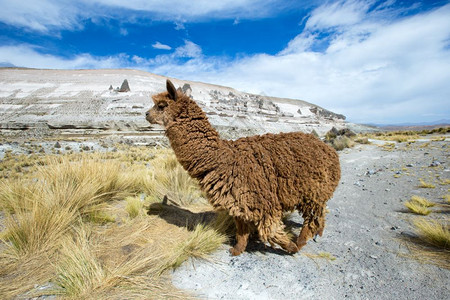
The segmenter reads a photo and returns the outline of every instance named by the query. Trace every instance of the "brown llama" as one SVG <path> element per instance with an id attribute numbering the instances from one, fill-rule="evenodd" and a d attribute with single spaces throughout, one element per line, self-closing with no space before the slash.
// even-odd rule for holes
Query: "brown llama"
<path id="1" fill-rule="evenodd" d="M 317 234 L 321 236 L 325 225 L 324 212 L 327 200 L 331 198 L 340 178 L 340 163 L 336 151 L 313 135 L 299 132 L 262 135 L 242 138 L 234 141 L 221 139 L 218 133 L 211 125 L 202 109 L 179 89 L 177 91 L 172 83 L 167 79 L 167 91 L 153 96 L 154 105 L 146 114 L 146 118 L 150 123 L 163 125 L 167 136 L 178 160 L 191 176 L 199 181 L 200 186 L 215 210 L 226 210 L 234 219 L 237 231 L 236 235 L 237 243 L 230 251 L 234 255 L 238 255 L 245 251 L 250 233 L 256 229 L 262 241 L 280 245 L 287 252 L 294 253 L 304 246 L 310 238 Z M 301 232 L 295 243 L 289 239 L 284 230 L 282 219 L 284 211 L 291 211 L 295 209 L 300 212 L 304 220 Z"/>

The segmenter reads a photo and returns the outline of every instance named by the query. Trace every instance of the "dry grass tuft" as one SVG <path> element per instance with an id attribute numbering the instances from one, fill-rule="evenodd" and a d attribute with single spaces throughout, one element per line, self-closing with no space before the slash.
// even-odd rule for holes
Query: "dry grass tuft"
<path id="1" fill-rule="evenodd" d="M 389 141 L 394 141 L 399 143 L 406 142 L 412 142 L 420 138 L 418 132 L 410 131 L 392 131 L 390 132 L 382 132 L 363 134 L 367 137 L 373 139 Z"/>
<path id="2" fill-rule="evenodd" d="M 393 151 L 395 149 L 396 145 L 395 143 L 386 143 L 378 147 L 381 147 L 383 150 L 388 151 Z"/>
<path id="3" fill-rule="evenodd" d="M 318 254 L 304 253 L 302 254 L 311 259 L 324 259 L 328 261 L 334 261 L 337 259 L 331 253 L 327 252 L 319 252 Z"/>
<path id="4" fill-rule="evenodd" d="M 415 196 L 412 196 L 410 201 L 405 202 L 404 205 L 412 212 L 416 214 L 423 215 L 427 215 L 431 213 L 432 211 L 428 208 L 436 206 L 436 204 L 422 197 L 414 195 Z"/>
<path id="5" fill-rule="evenodd" d="M 220 233 L 224 235 L 230 236 L 234 236 L 235 234 L 236 228 L 235 223 L 232 217 L 225 211 L 220 211 L 222 212 L 218 212 L 216 217 L 211 224 L 212 229 L 213 228 Z"/>
<path id="6" fill-rule="evenodd" d="M 335 150 L 340 151 L 346 148 L 350 148 L 354 146 L 355 144 L 355 142 L 350 138 L 346 136 L 338 136 L 338 137 L 331 139 L 328 140 L 328 141 Z"/>
<path id="7" fill-rule="evenodd" d="M 96 258 L 89 243 L 90 239 L 86 231 L 82 229 L 75 235 L 76 239 L 69 239 L 64 243 L 62 244 L 61 253 L 62 258 L 57 266 L 55 282 L 60 287 L 59 293 L 71 297 L 80 297 L 84 298 L 92 293 L 92 291 L 104 281 L 106 274 L 98 260 Z"/>
<path id="8" fill-rule="evenodd" d="M 160 154 L 151 161 L 151 169 L 139 168 L 128 173 L 129 180 L 135 183 L 133 184 L 147 194 L 152 196 L 154 201 L 161 202 L 165 196 L 182 206 L 187 206 L 203 200 L 201 199 L 201 191 L 199 190 L 197 182 L 192 178 L 188 174 L 177 161 L 175 156 L 172 151 L 162 150 Z"/>
<path id="9" fill-rule="evenodd" d="M 436 204 L 426 199 L 426 198 L 414 195 L 414 196 L 411 197 L 411 202 L 412 202 L 416 203 L 425 207 L 432 207 L 436 205 Z"/>
<path id="10" fill-rule="evenodd" d="M 424 206 L 416 202 L 410 201 L 408 201 L 403 204 L 410 210 L 410 211 L 416 214 L 423 215 L 429 215 L 431 212 L 431 210 Z"/>
<path id="11" fill-rule="evenodd" d="M 179 266 L 190 257 L 199 258 L 203 258 L 221 245 L 226 242 L 227 238 L 225 235 L 219 233 L 215 230 L 208 226 L 205 226 L 199 223 L 195 228 L 190 237 L 186 240 L 179 244 L 176 250 L 173 254 L 173 256 L 169 258 L 167 265 L 163 267 L 162 271 L 169 268 L 175 268 Z"/>
<path id="12" fill-rule="evenodd" d="M 414 221 L 414 225 L 419 234 L 419 237 L 425 242 L 435 247 L 450 250 L 450 231 L 448 226 L 441 223 L 435 220 L 418 219 Z"/>
<path id="13" fill-rule="evenodd" d="M 159 201 L 167 195 L 173 200 L 183 205 L 189 205 L 204 201 L 196 184 L 178 164 L 173 153 L 167 150 L 146 150 L 134 147 L 128 148 L 124 147 L 117 152 L 70 154 L 59 156 L 39 157 L 40 164 L 28 162 L 29 166 L 22 165 L 17 174 L 7 173 L 0 181 L 0 208 L 3 212 L 0 252 L 0 294 L 6 298 L 25 298 L 47 294 L 75 298 L 109 299 L 114 298 L 179 298 L 184 299 L 189 296 L 176 290 L 168 281 L 166 270 L 176 267 L 190 257 L 204 257 L 222 244 L 226 239 L 225 233 L 229 220 L 225 217 L 210 226 L 198 225 L 192 230 L 170 224 L 158 216 L 147 216 L 144 212 L 144 203 Z M 13 164 L 14 156 L 10 154 L 8 160 L 0 162 L 0 169 L 6 171 L 5 164 Z M 54 288 L 43 291 L 35 287 L 48 285 L 49 281 L 55 284 Z M 145 200 L 141 201 L 141 194 L 145 194 Z"/>
<path id="14" fill-rule="evenodd" d="M 361 135 L 357 136 L 354 140 L 356 143 L 363 144 L 368 144 L 372 143 L 370 142 L 368 137 L 362 136 Z"/>
<path id="15" fill-rule="evenodd" d="M 450 194 L 447 194 L 443 196 L 444 201 L 450 204 Z"/>
<path id="16" fill-rule="evenodd" d="M 420 183 L 421 184 L 417 187 L 424 188 L 435 188 L 435 184 L 434 186 L 432 183 L 426 182 L 422 179 L 419 179 Z"/>
<path id="17" fill-rule="evenodd" d="M 450 183 L 450 179 L 446 178 L 446 179 L 441 180 L 440 184 L 443 185 L 449 185 Z"/>
<path id="18" fill-rule="evenodd" d="M 143 213 L 143 207 L 144 207 L 143 203 L 140 198 L 141 197 L 128 197 L 124 200 L 126 201 L 126 206 L 125 208 L 127 212 L 129 217 L 132 219 Z"/>

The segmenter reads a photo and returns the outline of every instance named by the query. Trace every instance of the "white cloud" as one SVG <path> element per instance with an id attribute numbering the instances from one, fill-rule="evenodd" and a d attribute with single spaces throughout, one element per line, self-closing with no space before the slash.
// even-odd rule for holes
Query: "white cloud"
<path id="1" fill-rule="evenodd" d="M 145 69 L 151 72 L 187 80 L 194 80 L 225 85 L 250 92 L 276 96 L 303 99 L 348 116 L 354 122 L 388 122 L 423 121 L 450 117 L 450 86 L 450 13 L 450 4 L 426 13 L 408 16 L 402 11 L 396 11 L 386 2 L 378 6 L 376 1 L 350 0 L 324 4 L 313 11 L 305 21 L 305 29 L 291 40 L 285 49 L 275 55 L 259 54 L 235 59 L 204 56 L 200 46 L 187 39 L 182 45 L 152 59 L 120 54 L 110 57 L 95 57 L 84 53 L 68 59 L 44 54 L 35 46 L 25 45 L 0 47 L 0 62 L 35 68 L 112 68 L 127 67 Z M 39 30 L 40 26 L 74 26 L 73 18 L 63 18 L 57 23 L 39 19 L 34 24 L 33 17 L 27 19 L 29 28 Z M 131 1 L 127 5 L 136 9 L 151 9 L 149 1 Z M 222 4 L 209 3 L 209 7 L 199 9 L 196 13 L 218 9 Z M 49 20 L 61 14 L 60 10 L 49 9 Z M 228 4 L 235 8 L 226 11 L 229 13 L 241 5 L 229 0 Z M 39 9 L 35 7 L 24 9 L 28 13 Z M 177 6 L 172 13 L 172 18 L 179 10 Z M 50 1 L 43 1 L 44 10 Z M 0 12 L 0 20 L 5 17 L 5 13 Z M 172 8 L 175 2 L 171 1 Z"/>
<path id="2" fill-rule="evenodd" d="M 127 55 L 121 54 L 115 56 L 105 57 L 94 57 L 88 54 L 81 54 L 69 59 L 67 59 L 47 54 L 43 54 L 38 51 L 39 47 L 28 45 L 19 45 L 15 46 L 0 46 L 0 62 L 7 62 L 19 67 L 39 68 L 62 69 L 88 69 L 111 68 L 124 67 L 129 65 L 129 58 Z"/>
<path id="3" fill-rule="evenodd" d="M 82 10 L 78 9 L 76 4 L 69 0 L 54 1 L 50 0 L 30 1 L 23 1 L 7 0 L 1 2 L 0 17 L 0 21 L 14 26 L 23 27 L 36 31 L 47 32 L 53 28 L 57 28 L 58 30 L 67 29 L 80 28 L 79 18 L 86 14 Z"/>
<path id="4" fill-rule="evenodd" d="M 78 1 L 58 0 L 23 1 L 13 0 L 1 0 L 0 22 L 15 26 L 45 33 L 52 33 L 56 31 L 68 29 L 69 30 L 83 28 L 83 20 L 92 19 L 107 19 L 111 18 L 125 22 L 138 22 L 144 19 L 174 21 L 177 30 L 184 29 L 184 22 L 195 22 L 213 19 L 232 19 L 236 18 L 245 19 L 259 18 L 273 15 L 279 11 L 286 8 L 287 4 L 283 5 L 274 0 L 224 0 L 220 1 L 200 0 L 195 1 L 175 0 L 156 0 L 152 1 L 142 0 L 84 0 Z"/>
<path id="5" fill-rule="evenodd" d="M 251 92 L 306 100 L 346 115 L 354 122 L 386 122 L 419 121 L 429 119 L 434 115 L 450 116 L 450 85 L 450 17 L 450 4 L 436 10 L 412 16 L 389 20 L 381 17 L 384 12 L 380 9 L 371 11 L 363 10 L 363 14 L 352 20 L 352 26 L 336 17 L 330 24 L 336 28 L 331 35 L 321 37 L 307 28 L 290 42 L 287 48 L 276 55 L 259 54 L 230 61 L 218 58 L 196 56 L 184 63 L 174 60 L 166 60 L 164 64 L 156 64 L 151 71 L 176 77 L 226 85 Z M 320 13 L 320 19 L 326 19 L 326 10 L 333 16 L 341 15 L 337 8 L 328 9 L 324 8 L 315 11 Z M 323 52 L 313 51 L 315 46 L 324 42 L 324 38 L 327 45 Z M 346 11 L 343 15 L 348 14 L 348 6 L 340 5 Z M 313 11 L 310 17 L 319 20 Z"/>
<path id="6" fill-rule="evenodd" d="M 183 22 L 178 21 L 176 22 L 175 23 L 175 30 L 184 30 L 185 28 L 185 24 L 184 26 Z"/>
<path id="7" fill-rule="evenodd" d="M 201 57 L 202 53 L 201 47 L 191 41 L 185 40 L 185 44 L 184 45 L 177 48 L 176 47 L 175 54 L 174 52 L 175 57 L 196 58 Z"/>
<path id="8" fill-rule="evenodd" d="M 315 9 L 312 13 L 306 24 L 306 29 L 324 29 L 332 27 L 353 25 L 361 21 L 366 15 L 366 13 L 373 1 L 352 0 L 346 1 L 342 0 L 334 3 L 323 5 Z"/>
<path id="9" fill-rule="evenodd" d="M 143 11 L 152 13 L 157 17 L 168 20 L 184 20 L 195 21 L 199 19 L 220 19 L 240 17 L 243 18 L 251 18 L 268 16 L 281 9 L 285 8 L 287 4 L 283 4 L 278 1 L 272 0 L 223 0 L 219 1 L 201 0 L 192 1 L 178 0 L 155 0 L 151 1 L 143 0 L 130 0 L 126 1 L 116 0 L 95 0 L 95 2 L 100 3 L 106 6 L 111 7 L 124 8 L 137 11 Z"/>
<path id="10" fill-rule="evenodd" d="M 163 50 L 170 50 L 173 48 L 169 46 L 161 43 L 158 41 L 152 45 L 153 48 Z"/>
<path id="11" fill-rule="evenodd" d="M 129 34 L 128 30 L 124 28 L 120 28 L 119 32 L 121 34 L 119 35 L 126 36 Z"/>

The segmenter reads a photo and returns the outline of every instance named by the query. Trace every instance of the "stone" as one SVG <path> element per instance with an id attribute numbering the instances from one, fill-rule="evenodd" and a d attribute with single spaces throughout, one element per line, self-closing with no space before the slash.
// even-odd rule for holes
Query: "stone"
<path id="1" fill-rule="evenodd" d="M 369 176 L 373 175 L 377 173 L 377 171 L 373 169 L 371 169 L 367 171 L 366 174 L 368 176 Z"/>
<path id="2" fill-rule="evenodd" d="M 119 90 L 117 91 L 122 92 L 127 92 L 131 91 L 127 79 L 125 79 L 122 84 Z"/>
<path id="3" fill-rule="evenodd" d="M 433 161 L 430 165 L 430 167 L 436 167 L 441 165 L 442 164 L 438 161 Z"/>
<path id="4" fill-rule="evenodd" d="M 182 88 L 182 92 L 189 97 L 190 97 L 192 92 L 192 88 L 191 88 L 190 84 L 185 83 Z"/>

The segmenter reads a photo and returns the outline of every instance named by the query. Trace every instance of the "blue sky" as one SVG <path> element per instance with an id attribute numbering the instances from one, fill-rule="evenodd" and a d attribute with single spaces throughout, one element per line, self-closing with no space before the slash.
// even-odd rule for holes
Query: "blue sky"
<path id="1" fill-rule="evenodd" d="M 89 68 L 133 68 L 176 78 L 224 85 L 248 92 L 306 100 L 347 116 L 350 121 L 362 123 L 385 123 L 424 122 L 450 118 L 450 1 L 342 0 L 338 1 L 210 0 L 126 0 L 58 0 L 0 0 L 0 65 L 39 68 L 72 69 Z"/>

